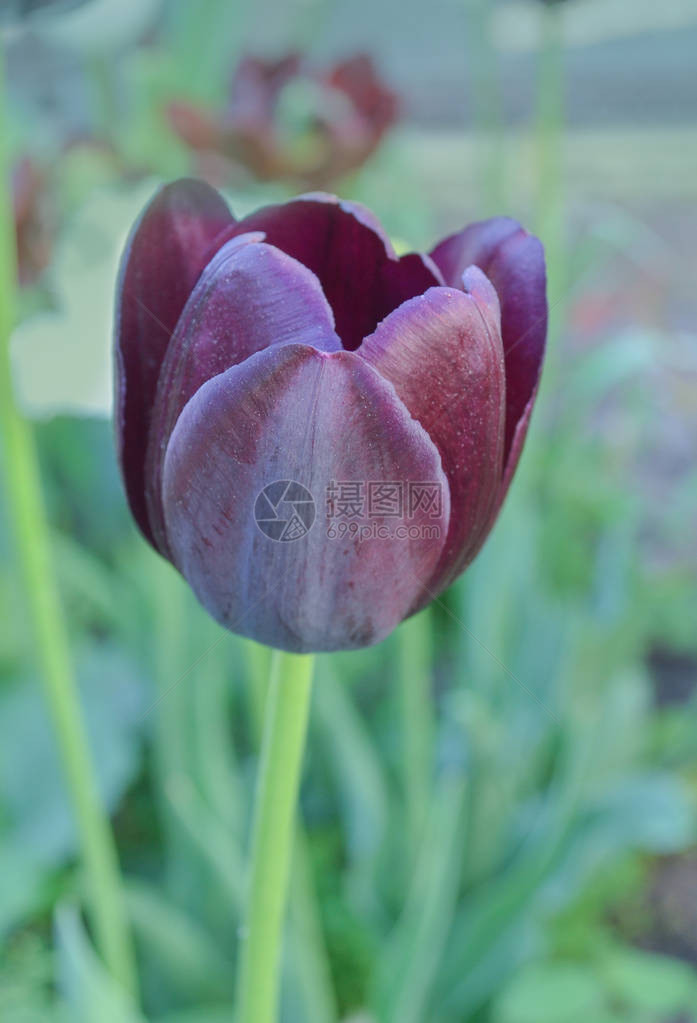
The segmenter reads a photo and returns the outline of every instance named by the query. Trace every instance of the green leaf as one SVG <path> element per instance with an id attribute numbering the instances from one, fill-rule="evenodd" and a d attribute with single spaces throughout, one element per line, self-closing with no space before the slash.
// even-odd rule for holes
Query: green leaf
<path id="1" fill-rule="evenodd" d="M 59 987 L 72 1009 L 71 1020 L 77 1023 L 147 1023 L 125 991 L 117 985 L 105 970 L 90 943 L 77 910 L 74 906 L 62 905 L 57 909 L 55 923 L 59 976 Z"/>
<path id="2" fill-rule="evenodd" d="M 493 1015 L 493 1023 L 586 1023 L 590 1020 L 596 1023 L 604 1007 L 604 997 L 601 985 L 589 967 L 570 963 L 535 964 L 517 975 L 497 1002 Z"/>
<path id="3" fill-rule="evenodd" d="M 419 1023 L 429 1017 L 428 1003 L 455 912 L 464 848 L 463 824 L 466 784 L 464 777 L 448 773 L 444 776 L 433 794 L 430 813 L 422 832 L 422 842 L 404 912 L 380 959 L 377 980 L 377 997 L 380 1018 L 408 1023 Z"/>
<path id="4" fill-rule="evenodd" d="M 136 936 L 148 961 L 156 964 L 166 979 L 167 991 L 175 991 L 190 998 L 232 996 L 235 964 L 223 956 L 215 943 L 197 921 L 169 901 L 150 885 L 131 881 L 126 884 L 126 902 Z"/>
<path id="5" fill-rule="evenodd" d="M 53 968 L 52 955 L 44 939 L 28 931 L 16 936 L 3 953 L 0 962 L 0 1019 L 9 1023 L 70 1023 L 70 1015 L 63 1000 L 57 1001 L 53 984 Z"/>
<path id="6" fill-rule="evenodd" d="M 52 869 L 67 859 L 78 846 L 73 817 L 47 708 L 38 684 L 27 679 L 0 693 L 0 807 L 6 819 L 6 829 L 0 849 L 0 878 L 21 876 L 35 884 L 39 876 L 31 871 Z M 84 709 L 91 747 L 94 751 L 99 788 L 107 808 L 113 811 L 139 767 L 142 699 L 143 692 L 137 671 L 128 659 L 109 645 L 95 645 L 83 649 L 77 665 L 81 701 Z M 23 895 L 9 888 L 8 900 L 1 899 L 0 926 L 9 926 L 12 921 L 11 906 L 20 913 Z M 27 890 L 26 898 L 33 899 L 35 893 Z"/>
<path id="7" fill-rule="evenodd" d="M 231 1023 L 231 1010 L 229 1004 L 219 1006 L 205 1007 L 178 1012 L 156 1017 L 151 1023 Z"/>
<path id="8" fill-rule="evenodd" d="M 330 766 L 335 775 L 344 811 L 352 860 L 371 860 L 377 853 L 385 835 L 388 816 L 388 795 L 382 766 L 375 746 L 344 686 L 322 660 L 320 664 L 321 675 L 315 689 L 317 719 L 323 741 L 327 745 Z"/>
<path id="9" fill-rule="evenodd" d="M 633 846 L 652 852 L 665 854 L 679 851 L 694 842 L 697 830 L 697 817 L 695 802 L 686 785 L 680 778 L 668 772 L 654 771 L 635 775 L 610 789 L 593 805 L 596 811 L 606 815 L 605 822 L 615 835 L 617 849 Z"/>
<path id="10" fill-rule="evenodd" d="M 602 961 L 602 974 L 611 996 L 632 1008 L 652 1013 L 668 1015 L 697 1010 L 697 977 L 692 966 L 668 957 L 648 953 L 632 948 L 617 948 L 611 955 Z"/>

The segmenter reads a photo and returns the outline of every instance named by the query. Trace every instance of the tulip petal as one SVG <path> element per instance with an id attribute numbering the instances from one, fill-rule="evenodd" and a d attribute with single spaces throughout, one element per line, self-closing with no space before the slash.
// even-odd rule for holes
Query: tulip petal
<path id="1" fill-rule="evenodd" d="M 207 380 L 269 346 L 293 343 L 307 344 L 324 351 L 340 351 L 341 343 L 334 330 L 333 314 L 315 275 L 303 265 L 278 249 L 259 241 L 261 233 L 234 237 L 221 248 L 202 273 L 180 317 L 162 365 L 152 420 L 146 463 L 146 495 L 149 520 L 158 547 L 164 554 L 168 551 L 161 497 L 162 466 L 168 440 L 179 415 L 189 399 Z"/>
<path id="2" fill-rule="evenodd" d="M 264 643 L 294 651 L 349 649 L 375 642 L 390 632 L 412 607 L 423 581 L 431 576 L 442 550 L 449 519 L 449 495 L 438 452 L 421 425 L 413 420 L 391 386 L 362 359 L 349 352 L 321 353 L 308 346 L 285 345 L 266 349 L 205 383 L 188 402 L 171 435 L 164 466 L 163 491 L 168 536 L 175 562 L 209 612 L 224 626 Z M 327 489 L 333 481 L 367 484 L 371 481 L 429 482 L 441 488 L 442 501 L 437 518 L 420 511 L 409 523 L 412 529 L 406 538 L 394 537 L 388 517 L 361 518 L 371 535 L 340 531 L 341 519 L 328 518 Z M 279 481 L 296 481 L 313 495 L 317 518 L 305 534 L 288 542 L 268 537 L 255 521 L 255 506 L 265 504 L 264 488 Z M 268 520 L 285 489 L 280 484 L 270 490 L 270 508 L 260 516 Z M 283 517 L 290 518 L 293 505 L 283 504 Z M 333 539 L 327 532 L 333 524 L 338 532 Z"/>
<path id="3" fill-rule="evenodd" d="M 431 289 L 424 295 L 406 302 L 380 324 L 374 334 L 367 338 L 357 352 L 394 384 L 397 393 L 417 421 L 423 426 L 439 450 L 450 490 L 452 512 L 448 536 L 439 562 L 421 603 L 425 603 L 442 590 L 466 567 L 483 540 L 483 532 L 490 520 L 501 478 L 505 403 L 505 380 L 498 299 L 492 286 L 482 272 L 472 266 L 465 276 L 467 292 L 444 287 Z"/>
<path id="4" fill-rule="evenodd" d="M 134 517 L 145 536 L 153 543 L 153 536 L 148 519 L 145 496 L 145 451 L 160 368 L 173 331 L 191 290 L 207 262 L 212 241 L 234 221 L 225 203 L 216 191 L 200 181 L 181 180 L 162 188 L 147 206 L 133 230 L 123 257 L 118 285 L 115 331 L 116 382 L 115 387 L 115 410 L 118 453 L 128 499 Z"/>
<path id="5" fill-rule="evenodd" d="M 504 448 L 504 462 L 507 477 L 512 476 L 522 443 L 519 426 L 524 434 L 539 379 L 544 353 L 547 327 L 546 279 L 543 247 L 538 239 L 530 235 L 514 220 L 507 218 L 495 218 L 472 225 L 442 241 L 431 253 L 447 284 L 457 287 L 466 268 L 473 264 L 481 268 L 496 288 L 501 305 L 501 319 L 506 371 L 506 422 Z M 519 441 L 516 454 L 513 437 L 517 435 Z"/>
<path id="6" fill-rule="evenodd" d="M 360 205 L 341 201 L 326 193 L 313 193 L 281 205 L 269 206 L 250 215 L 229 230 L 228 238 L 239 232 L 264 231 L 267 241 L 297 259 L 315 273 L 334 312 L 337 332 L 347 350 L 355 350 L 380 321 L 403 302 L 442 282 L 435 264 L 427 257 L 414 253 L 398 258 L 375 218 Z"/>

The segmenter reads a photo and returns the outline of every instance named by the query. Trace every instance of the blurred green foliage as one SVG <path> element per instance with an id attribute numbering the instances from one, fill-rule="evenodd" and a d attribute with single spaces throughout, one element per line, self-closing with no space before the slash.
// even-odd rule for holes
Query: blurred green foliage
<path id="1" fill-rule="evenodd" d="M 695 680 L 697 581 L 693 565 L 662 553 L 697 510 L 695 466 L 657 509 L 643 492 L 636 465 L 660 412 L 647 393 L 665 338 L 630 325 L 607 328 L 595 345 L 568 345 L 568 309 L 589 302 L 611 256 L 599 230 L 568 244 L 565 257 L 576 287 L 558 310 L 553 365 L 518 478 L 496 529 L 475 565 L 427 615 L 433 641 L 425 668 L 404 654 L 421 623 L 408 622 L 382 646 L 354 654 L 320 658 L 292 883 L 283 977 L 283 1023 L 368 1023 L 663 1023 L 697 1019 L 695 967 L 651 948 L 651 915 L 643 908 L 656 861 L 689 850 L 697 841 L 697 696 L 694 688 L 678 706 L 660 700 L 660 674 L 649 670 L 649 655 L 658 648 L 682 652 Z M 59 163 L 58 212 L 61 234 L 47 279 L 25 303 L 29 316 L 17 336 L 20 388 L 24 370 L 45 392 L 26 401 L 43 416 L 67 407 L 91 414 L 50 418 L 37 427 L 57 564 L 101 791 L 114 820 L 141 971 L 144 1007 L 133 1006 L 105 975 L 81 916 L 82 878 L 75 864 L 76 837 L 32 660 L 7 529 L 0 527 L 0 1019 L 16 1022 L 214 1023 L 230 1019 L 266 653 L 212 625 L 176 576 L 136 536 L 121 496 L 108 424 L 96 415 L 105 402 L 82 353 L 104 346 L 115 251 L 154 179 L 186 172 L 189 159 L 162 119 L 162 103 L 172 95 L 219 101 L 232 45 L 244 32 L 226 4 L 170 5 L 155 40 L 122 53 L 117 119 L 107 117 L 113 96 L 106 82 L 99 126 L 117 158 L 98 150 L 69 152 Z M 396 236 L 420 245 L 446 213 L 404 173 L 404 139 L 343 189 L 373 204 Z M 625 216 L 602 219 L 614 252 L 633 253 L 642 227 Z M 239 213 L 283 191 L 250 184 L 232 197 Z M 405 724 L 404 691 L 420 685 L 427 698 L 416 721 Z M 67 373 L 54 380 L 36 354 L 48 342 Z M 108 73 L 110 57 L 84 58 L 84 74 Z M 420 753 L 416 777 L 409 769 L 408 727 Z M 231 29 L 209 32 L 203 8 Z M 413 793 L 422 802 L 414 829 Z"/>

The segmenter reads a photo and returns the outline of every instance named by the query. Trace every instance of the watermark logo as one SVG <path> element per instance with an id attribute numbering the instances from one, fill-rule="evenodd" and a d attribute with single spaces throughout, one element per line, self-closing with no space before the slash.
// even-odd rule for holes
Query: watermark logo
<path id="1" fill-rule="evenodd" d="M 329 539 L 357 539 L 361 541 L 380 539 L 429 540 L 440 538 L 443 512 L 443 497 L 440 483 L 426 481 L 379 480 L 331 480 L 326 489 L 325 496 L 326 534 Z"/>
<path id="2" fill-rule="evenodd" d="M 279 480 L 265 486 L 257 496 L 254 508 L 254 515 L 257 526 L 264 535 L 275 541 L 284 543 L 302 539 L 310 531 L 315 519 L 316 512 L 314 499 L 309 490 L 297 481 L 291 480 Z"/>
<path id="3" fill-rule="evenodd" d="M 385 480 L 332 480 L 325 486 L 324 507 L 326 535 L 328 539 L 351 540 L 435 540 L 441 538 L 443 525 L 443 496 L 440 482 Z M 312 493 L 300 482 L 285 479 L 268 484 L 256 496 L 254 515 L 257 526 L 264 535 L 274 541 L 284 543 L 301 539 L 307 535 L 315 521 L 317 510 Z"/>

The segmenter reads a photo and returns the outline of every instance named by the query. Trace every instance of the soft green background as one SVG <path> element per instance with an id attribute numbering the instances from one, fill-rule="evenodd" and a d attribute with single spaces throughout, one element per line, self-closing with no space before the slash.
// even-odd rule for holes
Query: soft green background
<path id="1" fill-rule="evenodd" d="M 56 566 L 101 792 L 112 815 L 140 968 L 143 1005 L 130 1004 L 101 968 L 82 913 L 83 883 L 70 807 L 39 680 L 10 530 L 0 521 L 0 1019 L 14 1023 L 45 1021 L 207 1023 L 230 1018 L 267 653 L 219 630 L 134 530 L 119 486 L 109 422 L 112 295 L 119 252 L 134 217 L 159 181 L 188 171 L 190 158 L 163 121 L 162 104 L 175 95 L 220 104 L 229 72 L 241 50 L 307 46 L 318 61 L 367 47 L 404 96 L 404 120 L 370 164 L 336 190 L 370 204 L 402 246 L 417 247 L 492 212 L 509 213 L 542 232 L 550 253 L 553 326 L 547 370 L 525 457 L 501 519 L 477 562 L 440 602 L 374 650 L 319 660 L 304 777 L 283 974 L 283 1023 L 576 1023 L 695 1023 L 697 1019 L 697 629 L 697 299 L 696 9 L 677 0 L 568 0 L 561 16 L 567 124 L 557 108 L 557 66 L 541 58 L 542 4 L 453 0 L 370 3 L 143 3 L 97 0 L 85 10 L 7 37 L 12 148 L 49 166 L 54 255 L 46 273 L 21 299 L 23 320 L 12 341 L 17 393 L 36 425 Z M 238 180 L 229 198 L 239 213 L 288 191 Z M 110 141 L 117 156 L 65 142 L 84 134 Z"/>

